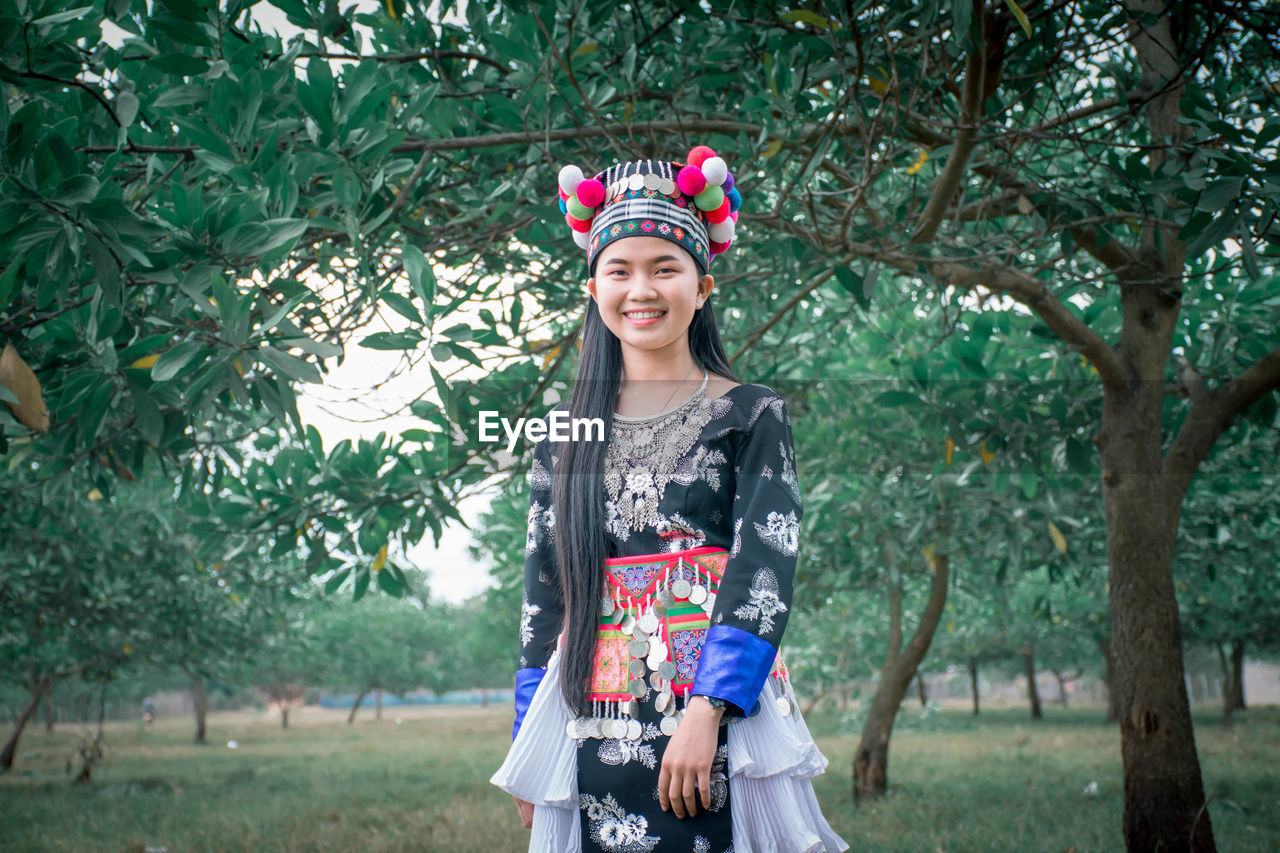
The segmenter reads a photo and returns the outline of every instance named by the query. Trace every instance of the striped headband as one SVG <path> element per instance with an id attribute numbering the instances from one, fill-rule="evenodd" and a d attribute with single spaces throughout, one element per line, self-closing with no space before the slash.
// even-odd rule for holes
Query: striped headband
<path id="1" fill-rule="evenodd" d="M 687 163 L 645 160 L 617 164 L 589 179 L 578 166 L 568 164 L 559 171 L 559 205 L 579 247 L 588 250 L 588 264 L 592 271 L 599 252 L 612 241 L 632 236 L 654 236 L 667 239 L 688 251 L 704 275 L 713 256 L 727 251 L 733 240 L 741 197 L 724 160 L 706 146 L 697 146 L 689 152 Z"/>

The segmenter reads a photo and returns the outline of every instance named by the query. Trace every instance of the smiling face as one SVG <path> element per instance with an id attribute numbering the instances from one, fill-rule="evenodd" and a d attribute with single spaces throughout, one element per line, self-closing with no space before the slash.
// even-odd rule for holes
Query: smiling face
<path id="1" fill-rule="evenodd" d="M 595 274 L 587 283 L 604 323 L 620 340 L 624 349 L 632 348 L 658 355 L 669 349 L 673 357 L 679 357 L 688 352 L 688 330 L 696 310 L 702 306 L 715 284 L 711 275 L 701 275 L 691 255 L 668 239 L 650 236 L 635 236 L 614 241 L 604 248 L 597 257 Z"/>

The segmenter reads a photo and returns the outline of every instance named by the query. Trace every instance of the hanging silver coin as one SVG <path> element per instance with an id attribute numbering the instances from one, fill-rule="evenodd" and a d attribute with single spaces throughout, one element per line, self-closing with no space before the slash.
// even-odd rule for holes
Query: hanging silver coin
<path id="1" fill-rule="evenodd" d="M 643 731 L 642 725 L 638 720 L 632 719 L 626 723 L 626 737 L 630 740 L 635 741 L 641 738 Z"/>
<path id="2" fill-rule="evenodd" d="M 708 594 L 707 590 L 702 584 L 697 584 L 692 587 L 689 597 L 690 602 L 696 605 L 701 605 L 706 601 Z"/>
<path id="3" fill-rule="evenodd" d="M 656 615 L 660 617 L 666 616 L 668 612 L 668 606 L 664 604 L 661 600 L 655 600 L 653 604 L 653 610 Z"/>
<path id="4" fill-rule="evenodd" d="M 601 736 L 601 726 L 602 720 L 593 717 L 582 721 L 579 729 L 582 737 L 597 738 Z"/>
<path id="5" fill-rule="evenodd" d="M 650 643 L 642 640 L 636 639 L 633 634 L 633 638 L 629 644 L 629 650 L 632 657 L 637 658 L 645 657 L 649 652 Z"/>
<path id="6" fill-rule="evenodd" d="M 660 692 L 654 700 L 654 707 L 659 712 L 664 712 L 668 706 L 671 697 L 665 692 Z"/>
<path id="7" fill-rule="evenodd" d="M 662 181 L 662 177 L 655 173 L 648 173 L 643 178 L 643 184 L 646 189 L 656 190 L 660 188 Z"/>
<path id="8" fill-rule="evenodd" d="M 651 634 L 656 631 L 659 625 L 659 621 L 656 615 L 651 612 L 647 612 L 640 617 L 639 624 L 643 631 L 647 634 Z"/>
<path id="9" fill-rule="evenodd" d="M 634 698 L 639 699 L 645 695 L 646 689 L 644 682 L 639 678 L 632 678 L 629 683 L 629 692 Z"/>
<path id="10" fill-rule="evenodd" d="M 677 729 L 678 723 L 672 716 L 665 716 L 660 723 L 660 729 L 663 734 L 669 736 L 673 735 Z"/>
<path id="11" fill-rule="evenodd" d="M 641 660 L 637 659 L 631 661 L 629 667 L 630 674 L 634 677 L 639 678 L 644 676 L 646 672 L 645 663 Z"/>
<path id="12" fill-rule="evenodd" d="M 670 196 L 675 194 L 676 190 L 676 185 L 674 181 L 670 179 L 662 179 L 658 188 L 662 194 Z"/>
<path id="13" fill-rule="evenodd" d="M 650 674 L 649 683 L 655 690 L 661 690 L 663 687 L 663 679 L 659 673 L 656 671 Z"/>
<path id="14" fill-rule="evenodd" d="M 709 592 L 706 599 L 702 604 L 702 608 L 709 614 L 713 611 L 715 606 L 717 595 L 715 592 Z"/>
<path id="15" fill-rule="evenodd" d="M 621 622 L 619 627 L 623 634 L 627 635 L 631 635 L 634 629 L 637 620 L 632 615 L 627 615 Z"/>
<path id="16" fill-rule="evenodd" d="M 675 581 L 672 586 L 672 592 L 677 599 L 688 599 L 692 587 L 688 580 L 682 578 Z"/>
<path id="17" fill-rule="evenodd" d="M 790 714 L 792 709 L 792 704 L 787 696 L 779 696 L 775 701 L 778 710 L 781 715 L 786 716 Z"/>
<path id="18" fill-rule="evenodd" d="M 644 187 L 644 177 L 638 174 L 634 174 L 628 177 L 628 185 L 631 190 L 638 190 Z"/>
<path id="19" fill-rule="evenodd" d="M 600 614 L 603 616 L 611 616 L 615 611 L 615 605 L 611 598 L 605 597 L 601 599 Z"/>
<path id="20" fill-rule="evenodd" d="M 674 663 L 669 660 L 664 660 L 659 666 L 657 672 L 665 679 L 670 680 L 674 678 L 676 674 L 676 667 Z"/>
<path id="21" fill-rule="evenodd" d="M 577 734 L 578 726 L 578 721 L 574 719 L 568 721 L 566 725 L 566 733 L 569 738 L 575 739 L 580 736 Z"/>
<path id="22" fill-rule="evenodd" d="M 658 671 L 663 659 L 655 655 L 651 655 L 644 660 L 650 671 Z"/>
<path id="23" fill-rule="evenodd" d="M 633 629 L 631 636 L 635 639 L 648 642 L 649 632 L 645 631 L 641 626 L 638 620 Z"/>
<path id="24" fill-rule="evenodd" d="M 629 724 L 627 720 L 617 719 L 614 723 L 613 729 L 615 738 L 621 739 L 629 737 Z"/>
<path id="25" fill-rule="evenodd" d="M 664 607 L 669 608 L 673 607 L 675 603 L 675 596 L 670 588 L 664 588 L 658 592 L 658 600 Z"/>
<path id="26" fill-rule="evenodd" d="M 639 703 L 634 698 L 627 703 L 626 708 L 628 715 L 634 718 L 639 716 Z"/>

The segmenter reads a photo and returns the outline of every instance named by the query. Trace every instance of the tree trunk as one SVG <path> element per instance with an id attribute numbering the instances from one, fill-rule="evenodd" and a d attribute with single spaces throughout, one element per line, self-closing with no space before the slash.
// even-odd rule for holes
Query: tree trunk
<path id="1" fill-rule="evenodd" d="M 53 690 L 51 685 L 49 690 L 45 694 L 43 705 L 44 715 L 44 725 L 47 732 L 54 732 L 56 721 L 56 714 L 53 699 Z"/>
<path id="2" fill-rule="evenodd" d="M 1114 681 L 1113 658 L 1110 643 L 1106 640 L 1099 639 L 1096 643 L 1104 658 L 1104 666 L 1103 681 L 1107 694 L 1107 710 L 1106 723 L 1119 723 L 1119 695 Z"/>
<path id="3" fill-rule="evenodd" d="M 971 682 L 971 686 L 973 707 L 973 713 L 976 717 L 980 712 L 979 683 L 978 676 L 978 664 L 977 660 L 971 658 L 968 663 Z"/>
<path id="4" fill-rule="evenodd" d="M 1036 673 L 1034 659 L 1034 651 L 1032 643 L 1028 642 L 1023 651 L 1028 693 L 1032 720 L 1042 720 L 1042 709 L 1036 681 Z"/>
<path id="5" fill-rule="evenodd" d="M 52 686 L 54 679 L 48 676 L 32 682 L 31 695 L 15 720 L 12 727 L 10 736 L 0 754 L 0 771 L 7 771 L 12 768 L 18 742 L 25 725 L 38 708 L 41 701 Z"/>
<path id="6" fill-rule="evenodd" d="M 282 729 L 288 729 L 288 721 L 289 709 L 287 705 L 282 703 L 280 711 L 281 715 L 281 725 Z"/>
<path id="7" fill-rule="evenodd" d="M 917 674 L 916 680 L 918 692 L 918 696 L 920 703 L 922 709 L 926 707 L 928 700 L 927 689 L 922 674 Z"/>
<path id="8" fill-rule="evenodd" d="M 380 722 L 383 718 L 383 692 L 382 688 L 375 688 L 375 700 L 376 714 L 375 719 Z"/>
<path id="9" fill-rule="evenodd" d="M 1058 686 L 1059 692 L 1058 698 L 1061 705 L 1064 709 L 1068 709 L 1069 705 L 1066 687 L 1066 680 L 1060 670 L 1050 670 L 1054 676 Z"/>
<path id="10" fill-rule="evenodd" d="M 361 691 L 357 696 L 353 703 L 352 707 L 347 720 L 347 724 L 350 725 L 354 722 L 357 712 L 364 698 L 367 694 L 367 691 Z"/>
<path id="11" fill-rule="evenodd" d="M 1106 518 L 1112 626 L 1111 639 L 1119 704 L 1124 782 L 1123 829 L 1127 853 L 1216 853 L 1196 748 L 1184 674 L 1181 629 L 1172 572 L 1178 525 L 1187 485 L 1226 423 L 1206 401 L 1211 394 L 1193 368 L 1183 386 L 1191 402 L 1191 413 L 1165 456 L 1163 411 L 1167 403 L 1165 381 L 1185 283 L 1187 251 L 1175 225 L 1148 223 L 1141 228 L 1141 248 L 1129 251 L 1125 262 L 1113 268 L 1120 283 L 1121 328 L 1115 348 L 1123 372 L 1103 381 L 1102 427 L 1097 435 Z M 1146 107 L 1150 138 L 1158 141 L 1146 158 L 1154 179 L 1182 154 L 1179 147 L 1191 130 L 1179 121 L 1186 78 L 1172 16 L 1175 8 L 1163 0 L 1128 0 L 1132 34 L 1130 41 L 1142 71 L 1141 89 L 1153 94 Z M 1170 193 L 1156 202 L 1177 209 L 1181 201 Z"/>
<path id="12" fill-rule="evenodd" d="M 864 797 L 881 797 L 888 789 L 888 769 L 889 745 L 896 714 L 920 663 L 928 649 L 944 608 L 948 585 L 949 557 L 938 553 L 933 560 L 933 575 L 929 598 L 916 630 L 906 648 L 902 649 L 901 618 L 901 591 L 896 583 L 890 589 L 890 641 L 880 678 L 853 762 L 853 796 L 856 803 Z"/>
<path id="13" fill-rule="evenodd" d="M 194 743 L 198 745 L 206 745 L 207 696 L 204 682 L 200 675 L 194 672 L 189 672 L 193 687 L 193 707 L 195 723 Z"/>
<path id="14" fill-rule="evenodd" d="M 1247 710 L 1245 699 L 1243 670 L 1244 666 L 1244 645 L 1242 641 L 1235 641 L 1232 645 L 1231 661 L 1232 677 L 1232 690 L 1234 698 L 1234 710 Z"/>

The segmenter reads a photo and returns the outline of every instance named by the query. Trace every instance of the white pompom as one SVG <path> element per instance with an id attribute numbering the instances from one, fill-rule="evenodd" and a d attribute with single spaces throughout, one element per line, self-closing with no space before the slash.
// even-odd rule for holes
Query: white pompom
<path id="1" fill-rule="evenodd" d="M 727 217 L 723 221 L 708 225 L 708 235 L 711 240 L 717 242 L 728 242 L 732 240 L 735 230 L 735 224 L 732 218 Z"/>
<path id="2" fill-rule="evenodd" d="M 711 157 L 704 161 L 701 167 L 701 171 L 707 182 L 708 186 L 719 187 L 726 179 L 728 171 L 726 162 L 721 158 L 717 156 Z"/>
<path id="3" fill-rule="evenodd" d="M 573 195 L 577 187 L 584 179 L 584 175 L 581 169 L 576 165 L 570 164 L 565 166 L 559 171 L 558 178 L 559 186 L 566 194 Z"/>
<path id="4" fill-rule="evenodd" d="M 590 241 L 590 236 L 588 232 L 583 232 L 573 231 L 573 236 L 574 242 L 582 249 L 587 249 Z"/>

